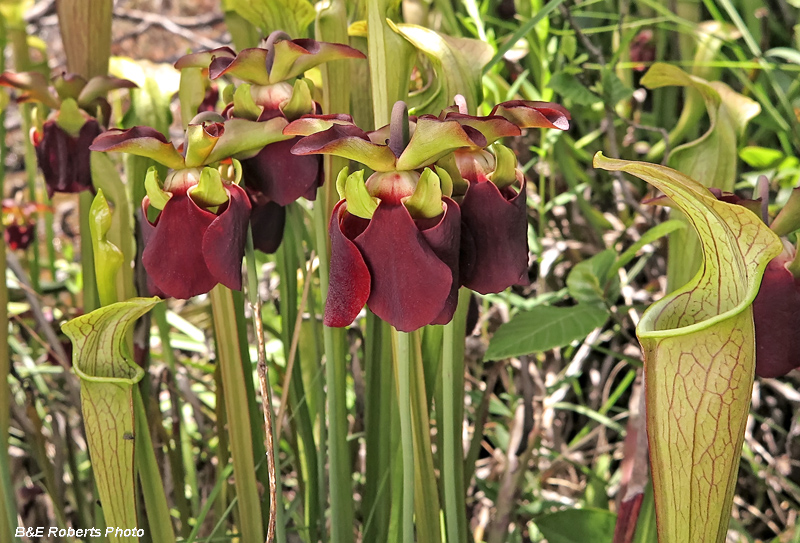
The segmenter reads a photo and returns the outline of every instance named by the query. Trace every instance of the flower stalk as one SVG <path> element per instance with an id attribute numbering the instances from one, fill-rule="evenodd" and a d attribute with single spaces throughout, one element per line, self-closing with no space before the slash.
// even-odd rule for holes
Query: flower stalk
<path id="1" fill-rule="evenodd" d="M 243 543 L 260 543 L 264 541 L 261 523 L 262 514 L 256 482 L 249 408 L 245 386 L 245 378 L 241 361 L 239 338 L 232 291 L 219 283 L 210 292 L 219 366 L 224 390 L 225 408 L 228 422 L 230 451 L 233 462 L 240 532 Z"/>

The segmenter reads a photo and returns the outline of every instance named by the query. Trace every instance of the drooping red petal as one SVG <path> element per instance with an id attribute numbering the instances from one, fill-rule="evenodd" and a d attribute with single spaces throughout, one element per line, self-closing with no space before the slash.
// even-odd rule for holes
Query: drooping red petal
<path id="1" fill-rule="evenodd" d="M 260 195 L 254 197 L 250 192 L 252 208 L 250 218 L 251 227 L 253 232 L 254 248 L 268 254 L 274 253 L 279 247 L 282 240 L 286 216 L 286 208 L 274 202 L 267 201 Z"/>
<path id="2" fill-rule="evenodd" d="M 451 289 L 442 311 L 431 324 L 448 324 L 452 319 L 458 303 L 459 273 L 459 254 L 461 223 L 461 213 L 458 205 L 449 198 L 443 196 L 442 200 L 445 206 L 444 214 L 436 225 L 421 232 L 426 241 L 437 256 L 441 260 L 450 268 L 454 280 L 451 285 Z"/>
<path id="3" fill-rule="evenodd" d="M 527 222 L 525 186 L 524 181 L 520 193 L 512 195 L 513 191 L 505 188 L 502 193 L 492 182 L 471 183 L 461 204 L 462 232 L 460 276 L 462 285 L 482 294 L 497 293 L 512 285 L 525 281 L 528 265 Z"/>
<path id="4" fill-rule="evenodd" d="M 378 207 L 364 232 L 354 240 L 366 262 L 372 278 L 368 306 L 378 316 L 401 331 L 410 332 L 435 321 L 445 308 L 454 279 L 452 269 L 437 256 L 403 205 L 388 205 L 382 202 Z"/>
<path id="5" fill-rule="evenodd" d="M 218 282 L 208 269 L 203 253 L 203 238 L 210 224 L 216 219 L 215 215 L 198 207 L 186 193 L 175 193 L 168 201 L 155 223 L 143 252 L 142 262 L 154 285 L 168 296 L 185 299 L 207 292 L 213 288 Z"/>
<path id="6" fill-rule="evenodd" d="M 314 192 L 322 183 L 322 157 L 318 155 L 301 156 L 292 154 L 291 149 L 302 137 L 296 137 L 288 140 L 272 143 L 266 146 L 254 157 L 241 161 L 244 181 L 248 188 L 259 191 L 268 199 L 284 207 L 302 196 Z"/>
<path id="7" fill-rule="evenodd" d="M 226 187 L 230 198 L 227 205 L 211 223 L 206 230 L 202 243 L 202 251 L 206 265 L 212 276 L 220 283 L 233 290 L 241 290 L 242 286 L 241 264 L 245 249 L 248 220 L 250 216 L 251 205 L 244 189 L 236 185 Z"/>
<path id="8" fill-rule="evenodd" d="M 516 100 L 499 103 L 492 111 L 490 115 L 499 115 L 507 119 L 521 128 L 553 128 L 563 130 L 569 130 L 570 112 L 558 104 L 547 102 Z"/>
<path id="9" fill-rule="evenodd" d="M 77 137 L 73 137 L 66 133 L 53 121 L 44 122 L 41 138 L 35 138 L 35 148 L 38 163 L 44 177 L 48 193 L 50 197 L 56 192 L 63 192 L 74 193 L 92 189 L 90 161 L 90 146 L 93 140 L 100 134 L 101 130 L 96 120 L 90 119 L 83 125 Z"/>
<path id="10" fill-rule="evenodd" d="M 355 228 L 360 230 L 367 221 L 346 213 L 346 203 L 343 199 L 334 208 L 330 224 L 331 249 L 330 280 L 324 315 L 324 325 L 332 327 L 343 327 L 352 323 L 370 296 L 370 272 L 359 249 L 345 233 Z"/>
<path id="11" fill-rule="evenodd" d="M 759 292 L 753 303 L 753 315 L 755 326 L 756 350 L 756 374 L 762 377 L 779 377 L 800 366 L 800 340 L 797 333 L 800 328 L 800 284 L 786 268 L 787 258 L 779 256 L 767 265 Z"/>

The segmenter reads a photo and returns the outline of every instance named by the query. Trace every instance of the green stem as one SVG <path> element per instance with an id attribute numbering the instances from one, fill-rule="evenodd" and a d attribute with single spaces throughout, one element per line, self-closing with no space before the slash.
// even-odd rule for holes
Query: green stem
<path id="1" fill-rule="evenodd" d="M 93 199 L 93 194 L 89 191 L 82 191 L 79 195 L 79 212 L 81 261 L 82 265 L 83 295 L 83 309 L 84 313 L 88 313 L 99 307 L 99 297 L 97 289 L 95 268 L 92 243 L 90 232 L 90 209 Z"/>
<path id="2" fill-rule="evenodd" d="M 169 509 L 151 439 L 146 414 L 138 386 L 133 386 L 133 405 L 136 428 L 134 440 L 136 464 L 142 489 L 150 531 L 150 535 L 153 541 L 168 543 L 175 541 Z M 177 489 L 180 494 L 184 489 Z"/>
<path id="3" fill-rule="evenodd" d="M 391 515 L 391 442 L 392 376 L 385 368 L 385 361 L 391 358 L 391 344 L 388 325 L 382 321 L 370 311 L 367 311 L 365 336 L 364 370 L 365 376 L 365 425 L 366 469 L 364 495 L 362 514 L 364 518 L 363 533 L 363 541 L 387 541 Z"/>
<path id="4" fill-rule="evenodd" d="M 353 541 L 353 501 L 350 468 L 350 454 L 347 441 L 348 426 L 346 400 L 346 378 L 345 343 L 342 330 L 323 326 L 323 335 L 326 373 L 329 427 L 328 431 L 329 479 L 332 524 L 331 529 L 331 543 L 349 543 Z M 324 206 L 316 205 L 313 211 L 317 251 L 319 259 L 319 270 L 321 297 L 326 300 L 329 286 L 329 258 L 327 223 L 327 212 Z"/>
<path id="5" fill-rule="evenodd" d="M 11 534 L 13 528 L 17 527 L 16 500 L 10 471 L 8 442 L 9 432 L 11 396 L 8 384 L 8 377 L 10 369 L 10 363 L 8 343 L 8 313 L 3 311 L 0 315 L 0 380 L 0 432 L 0 482 L 2 486 L 2 509 L 3 515 L 0 521 L 0 529 L 4 529 L 4 534 Z M 8 293 L 5 280 L 0 283 L 0 303 L 7 306 L 8 300 Z M 5 278 L 5 258 L 6 244 L 2 243 L 0 247 L 0 270 Z M 20 543 L 19 537 L 13 536 L 13 542 Z M 0 184 L 4 177 L 0 175 Z M 0 168 L 4 162 L 0 160 Z M 0 227 L 0 234 L 2 234 L 2 227 Z M 0 116 L 0 121 L 4 120 Z"/>
<path id="6" fill-rule="evenodd" d="M 470 290 L 462 288 L 459 292 L 458 306 L 453 320 L 444 327 L 442 372 L 442 443 L 441 472 L 445 510 L 446 541 L 454 543 L 465 543 L 467 527 L 466 522 L 466 507 L 464 499 L 464 458 L 461 434 L 463 415 L 464 383 L 464 342 L 466 323 L 466 315 L 469 303 Z"/>
<path id="7" fill-rule="evenodd" d="M 412 423 L 411 389 L 410 382 L 411 374 L 412 338 L 410 334 L 395 330 L 395 368 L 401 435 L 401 449 L 403 470 L 402 515 L 403 543 L 414 543 L 414 535 L 413 516 L 414 512 L 415 472 L 414 445 Z"/>
<path id="8" fill-rule="evenodd" d="M 310 531 L 310 538 L 315 541 L 319 539 L 317 533 L 320 522 L 320 512 L 317 508 L 319 491 L 316 466 L 318 461 L 316 443 L 308 404 L 305 400 L 306 394 L 302 371 L 302 362 L 292 365 L 289 386 L 289 402 L 291 415 L 297 425 L 299 439 L 297 444 L 300 452 L 299 456 L 302 479 L 306 484 L 304 492 L 306 523 Z M 297 291 L 297 272 L 303 251 L 301 233 L 304 228 L 299 206 L 292 204 L 287 209 L 287 223 L 282 244 L 276 254 L 277 265 L 281 280 L 279 286 L 281 304 L 282 338 L 285 360 L 289 363 L 293 338 L 300 331 L 295 328 L 298 316 Z"/>
<path id="9" fill-rule="evenodd" d="M 32 126 L 32 120 L 31 122 L 33 108 L 32 104 L 23 104 L 21 111 L 23 132 L 26 136 L 24 142 L 25 169 L 30 202 L 40 203 L 36 188 L 37 160 L 33 144 L 28 136 Z M 39 245 L 35 239 L 30 248 L 29 254 L 30 276 L 31 282 L 33 287 L 36 292 L 40 292 L 40 282 Z"/>
<path id="10" fill-rule="evenodd" d="M 192 454 L 192 446 L 190 437 L 186 429 L 186 423 L 183 419 L 184 415 L 181 395 L 177 393 L 173 395 L 174 409 L 181 418 L 178 435 L 174 438 L 180 442 L 182 470 L 185 475 L 185 481 L 191 489 L 191 511 L 199 511 L 199 499 L 196 475 L 194 467 L 194 458 Z M 166 313 L 166 307 L 165 303 L 159 303 L 151 311 L 151 315 L 157 327 L 162 349 L 162 355 L 170 371 L 171 379 L 175 380 L 177 373 L 177 367 L 170 341 L 169 330 Z"/>
<path id="11" fill-rule="evenodd" d="M 2 502 L 0 502 L 0 533 L 11 534 L 17 525 L 16 510 L 16 502 L 9 464 L 8 442 L 10 422 L 10 407 L 12 399 L 8 381 L 10 370 L 10 360 L 8 342 L 8 331 L 9 319 L 7 311 L 0 314 L 0 483 L 2 487 Z M 5 69 L 5 58 L 6 36 L 5 20 L 0 15 L 0 73 Z M 4 145 L 0 145 L 0 194 L 5 194 L 3 188 L 5 177 L 5 159 L 8 148 Z M 0 277 L 6 277 L 6 243 L 0 245 Z M 8 306 L 8 292 L 6 282 L 4 279 L 0 284 L 0 305 Z M 5 124 L 5 112 L 0 112 L 0 142 L 4 142 L 6 133 Z M 0 235 L 3 235 L 4 226 L 0 222 Z M 19 538 L 14 535 L 13 539 L 14 543 L 19 543 Z"/>
<path id="12" fill-rule="evenodd" d="M 410 361 L 411 381 L 411 394 L 408 398 L 411 404 L 413 440 L 414 452 L 412 456 L 415 467 L 414 477 L 415 495 L 414 511 L 416 520 L 416 533 L 419 541 L 439 541 L 441 537 L 440 510 L 439 492 L 434 468 L 432 451 L 430 421 L 428 410 L 428 397 L 426 392 L 425 377 L 422 359 L 419 332 L 410 333 L 412 340 L 412 348 Z"/>
<path id="13" fill-rule="evenodd" d="M 218 284 L 210 293 L 216 340 L 218 359 L 223 384 L 230 442 L 230 450 L 234 468 L 234 478 L 237 495 L 241 539 L 242 543 L 261 543 L 263 539 L 261 520 L 261 508 L 256 482 L 249 409 L 240 355 L 239 341 L 233 297 L 230 289 Z"/>

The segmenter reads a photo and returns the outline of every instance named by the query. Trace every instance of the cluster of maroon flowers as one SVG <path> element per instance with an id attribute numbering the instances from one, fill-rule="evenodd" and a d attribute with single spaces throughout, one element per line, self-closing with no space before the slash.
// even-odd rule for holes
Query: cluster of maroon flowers
<path id="1" fill-rule="evenodd" d="M 521 129 L 535 127 L 567 130 L 570 116 L 563 107 L 551 103 L 516 101 L 501 103 L 486 117 L 467 115 L 465 101 L 457 96 L 458 105 L 443 111 L 439 116 L 425 115 L 408 120 L 403 103 L 397 103 L 391 125 L 367 133 L 354 125 L 349 117 L 302 118 L 288 125 L 284 133 L 307 135 L 291 149 L 297 155 L 333 154 L 361 162 L 375 172 L 364 183 L 362 171 L 340 173 L 337 185 L 341 199 L 334 209 L 330 224 L 332 250 L 329 292 L 323 321 L 330 326 L 349 326 L 365 304 L 380 318 L 402 331 L 412 331 L 429 324 L 444 324 L 453 319 L 460 285 L 484 294 L 499 292 L 512 285 L 527 282 L 528 261 L 526 183 L 512 151 L 494 142 L 501 138 L 521 135 Z"/>

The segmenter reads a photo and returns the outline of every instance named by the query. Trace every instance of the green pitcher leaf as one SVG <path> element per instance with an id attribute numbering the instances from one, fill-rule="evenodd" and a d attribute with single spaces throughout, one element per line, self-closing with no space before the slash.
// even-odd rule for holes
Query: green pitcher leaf
<path id="1" fill-rule="evenodd" d="M 777 236 L 755 215 L 743 207 L 720 202 L 698 182 L 670 168 L 644 163 L 609 159 L 597 153 L 594 166 L 612 171 L 623 171 L 641 178 L 666 194 L 687 216 L 697 232 L 703 249 L 703 265 L 700 272 L 686 285 L 661 299 L 645 311 L 637 329 L 645 360 L 647 423 L 660 543 L 723 543 L 726 537 L 754 375 L 755 357 L 754 329 L 751 304 L 756 295 L 767 263 L 781 252 L 782 246 Z"/>
<path id="2" fill-rule="evenodd" d="M 305 30 L 315 17 L 315 11 L 312 3 L 306 0 L 226 0 L 226 9 L 234 11 L 244 18 L 257 26 L 267 35 L 276 30 L 282 30 L 294 37 L 299 37 L 305 34 Z"/>
<path id="3" fill-rule="evenodd" d="M 669 166 L 709 187 L 715 187 L 731 193 L 736 178 L 738 137 L 749 120 L 761 111 L 758 103 L 734 91 L 724 84 L 718 82 L 710 83 L 698 77 L 690 75 L 673 65 L 656 62 L 642 79 L 642 84 L 650 88 L 679 85 L 694 89 L 703 97 L 709 117 L 709 129 L 700 138 L 675 148 L 670 155 Z M 685 229 L 670 236 L 670 248 L 668 262 L 668 289 L 671 290 L 686 283 L 696 272 L 700 264 L 699 240 L 691 229 Z"/>
<path id="4" fill-rule="evenodd" d="M 395 31 L 411 43 L 416 49 L 427 57 L 433 72 L 430 76 L 430 83 L 426 89 L 410 96 L 408 102 L 416 114 L 427 113 L 437 114 L 452 103 L 453 97 L 457 94 L 463 95 L 472 111 L 482 100 L 482 69 L 492 58 L 494 51 L 490 45 L 479 40 L 453 37 L 445 35 L 424 27 L 410 24 L 395 24 L 387 19 L 387 23 Z"/>
<path id="5" fill-rule="evenodd" d="M 116 285 L 116 276 L 123 262 L 123 255 L 121 250 L 107 239 L 107 235 L 111 227 L 112 221 L 112 213 L 102 189 L 98 189 L 97 193 L 90 207 L 89 213 L 90 217 L 89 225 L 93 250 L 97 286 L 101 305 L 105 306 L 117 300 Z"/>
<path id="6" fill-rule="evenodd" d="M 73 367 L 81 380 L 81 403 L 91 461 L 106 525 L 130 529 L 137 527 L 134 475 L 134 453 L 135 427 L 132 388 L 144 376 L 144 370 L 131 361 L 127 339 L 128 330 L 136 320 L 158 303 L 159 298 L 134 298 L 127 301 L 109 305 L 76 318 L 63 325 L 62 329 L 73 344 Z M 108 540 L 112 543 L 135 543 L 139 540 L 136 536 L 117 537 L 112 533 Z"/>
<path id="7" fill-rule="evenodd" d="M 569 344 L 588 335 L 592 330 L 603 325 L 608 317 L 608 312 L 604 307 L 592 304 L 579 304 L 570 307 L 537 306 L 529 311 L 517 314 L 508 322 L 500 326 L 493 336 L 485 356 L 485 360 L 495 360 L 545 351 Z"/>
<path id="8" fill-rule="evenodd" d="M 179 90 L 178 91 L 182 124 L 185 130 L 188 126 L 189 121 L 197 115 L 198 109 L 205 97 L 205 85 L 206 77 L 203 73 L 203 68 L 195 67 L 186 67 L 181 70 Z"/>

